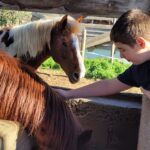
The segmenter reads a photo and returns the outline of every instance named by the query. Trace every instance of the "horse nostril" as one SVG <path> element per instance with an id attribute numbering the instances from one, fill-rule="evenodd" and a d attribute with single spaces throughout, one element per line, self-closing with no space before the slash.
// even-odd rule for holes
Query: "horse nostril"
<path id="1" fill-rule="evenodd" d="M 75 73 L 77 72 L 73 73 L 73 76 L 74 80 L 77 80 L 75 81 L 79 80 L 79 73 Z"/>

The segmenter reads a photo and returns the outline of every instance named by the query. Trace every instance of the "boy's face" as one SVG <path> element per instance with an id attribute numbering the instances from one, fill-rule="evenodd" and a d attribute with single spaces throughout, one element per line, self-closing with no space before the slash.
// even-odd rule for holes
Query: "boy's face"
<path id="1" fill-rule="evenodd" d="M 125 59 L 130 62 L 131 62 L 136 65 L 140 64 L 146 61 L 145 54 L 145 50 L 141 48 L 138 44 L 133 45 L 135 46 L 129 46 L 131 45 L 124 44 L 120 42 L 116 42 L 115 45 L 118 49 L 120 53 L 120 57 Z"/>

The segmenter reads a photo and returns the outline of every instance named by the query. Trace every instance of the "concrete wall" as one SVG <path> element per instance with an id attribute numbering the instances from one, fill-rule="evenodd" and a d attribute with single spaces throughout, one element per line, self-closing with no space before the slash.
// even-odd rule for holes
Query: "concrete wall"
<path id="1" fill-rule="evenodd" d="M 68 103 L 81 122 L 84 127 L 93 130 L 93 133 L 90 145 L 89 146 L 89 150 L 137 150 L 137 146 L 138 134 L 140 120 L 141 104 L 141 96 L 139 95 L 135 95 L 121 94 L 115 96 L 104 98 L 100 98 L 84 99 L 72 100 Z"/>

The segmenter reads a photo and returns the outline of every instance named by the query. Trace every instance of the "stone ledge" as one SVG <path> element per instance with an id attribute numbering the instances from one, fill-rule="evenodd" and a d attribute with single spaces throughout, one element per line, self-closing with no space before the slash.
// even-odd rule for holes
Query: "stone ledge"
<path id="1" fill-rule="evenodd" d="M 126 94 L 123 93 L 112 96 L 106 97 L 94 97 L 86 99 L 71 99 L 71 100 L 67 102 L 80 121 L 83 126 L 88 129 L 92 129 L 93 133 L 90 145 L 89 146 L 89 150 L 137 150 L 137 146 L 138 134 L 140 120 L 141 108 L 141 102 L 142 96 L 138 94 Z"/>

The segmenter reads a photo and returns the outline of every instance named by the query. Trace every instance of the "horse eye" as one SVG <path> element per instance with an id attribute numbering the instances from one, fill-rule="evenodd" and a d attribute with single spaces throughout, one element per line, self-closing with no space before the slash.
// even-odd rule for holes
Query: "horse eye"
<path id="1" fill-rule="evenodd" d="M 64 42 L 62 43 L 64 47 L 67 47 L 67 44 Z"/>

